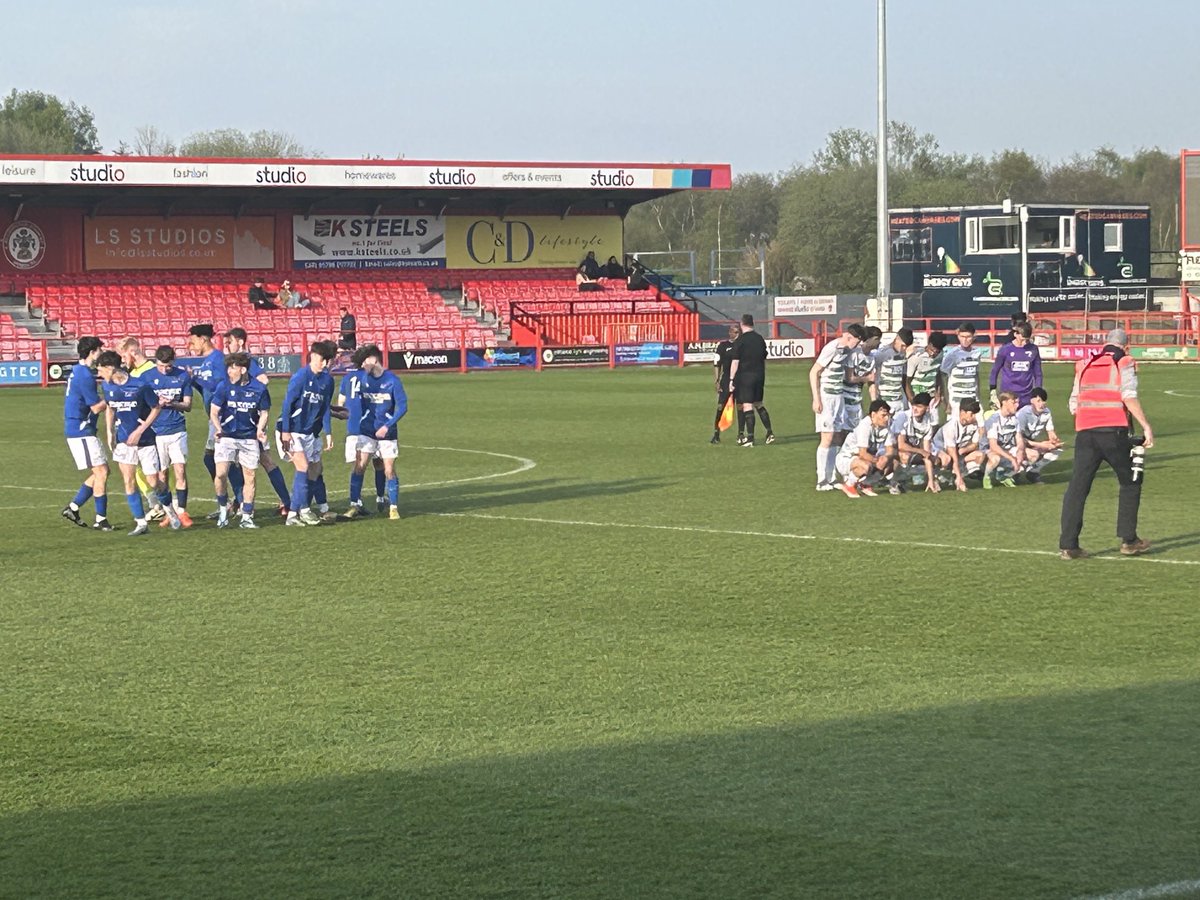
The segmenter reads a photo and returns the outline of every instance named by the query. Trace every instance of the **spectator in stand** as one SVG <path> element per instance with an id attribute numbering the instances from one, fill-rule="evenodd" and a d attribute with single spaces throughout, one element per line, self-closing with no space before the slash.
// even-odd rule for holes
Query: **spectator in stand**
<path id="1" fill-rule="evenodd" d="M 587 273 L 585 264 L 581 264 L 578 269 L 575 277 L 577 288 L 580 292 L 603 290 L 603 286 L 591 276 Z"/>
<path id="2" fill-rule="evenodd" d="M 627 289 L 633 291 L 647 290 L 650 286 L 645 276 L 645 267 L 635 259 L 628 273 Z"/>
<path id="3" fill-rule="evenodd" d="M 340 320 L 338 348 L 345 350 L 353 350 L 357 348 L 356 320 L 355 316 L 349 312 L 347 307 L 342 306 L 339 310 Z"/>
<path id="4" fill-rule="evenodd" d="M 298 289 L 293 289 L 290 280 L 285 279 L 281 284 L 280 289 L 277 295 L 278 301 L 282 307 L 291 309 L 308 307 L 311 302 L 310 298 L 302 296 Z"/>
<path id="5" fill-rule="evenodd" d="M 260 276 L 256 276 L 251 287 L 248 292 L 248 299 L 252 306 L 257 309 L 277 309 L 278 307 L 273 300 L 276 295 L 265 290 L 264 286 L 264 279 Z"/>
<path id="6" fill-rule="evenodd" d="M 595 280 L 603 275 L 603 270 L 595 256 L 595 251 L 588 251 L 585 257 L 581 262 L 580 267 L 589 280 Z"/>
<path id="7" fill-rule="evenodd" d="M 603 271 L 604 277 L 611 279 L 626 279 L 627 273 L 623 265 L 619 262 L 615 256 L 610 256 L 605 265 Z"/>

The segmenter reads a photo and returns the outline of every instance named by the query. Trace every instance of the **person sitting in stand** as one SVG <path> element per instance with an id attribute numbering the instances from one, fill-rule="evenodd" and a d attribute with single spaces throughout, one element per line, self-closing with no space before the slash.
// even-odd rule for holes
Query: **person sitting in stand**
<path id="1" fill-rule="evenodd" d="M 575 278 L 579 292 L 603 290 L 603 286 L 587 273 L 585 264 L 581 264 L 577 270 Z"/>
<path id="2" fill-rule="evenodd" d="M 650 286 L 645 276 L 646 269 L 639 261 L 634 260 L 628 272 L 627 289 L 633 291 L 647 290 Z"/>
<path id="3" fill-rule="evenodd" d="M 595 280 L 603 275 L 603 270 L 595 256 L 595 251 L 588 251 L 585 257 L 580 264 L 580 268 L 589 280 Z"/>
<path id="4" fill-rule="evenodd" d="M 299 290 L 292 287 L 290 280 L 285 279 L 281 284 L 277 296 L 279 304 L 284 307 L 291 309 L 308 307 L 311 302 L 310 298 L 302 296 Z"/>
<path id="5" fill-rule="evenodd" d="M 610 256 L 603 268 L 603 274 L 605 278 L 614 279 L 626 279 L 627 273 L 623 265 L 619 262 L 615 256 Z"/>
<path id="6" fill-rule="evenodd" d="M 253 307 L 257 309 L 276 309 L 279 307 L 272 301 L 276 294 L 267 292 L 264 287 L 264 279 L 260 276 L 256 276 L 248 292 L 248 298 Z"/>

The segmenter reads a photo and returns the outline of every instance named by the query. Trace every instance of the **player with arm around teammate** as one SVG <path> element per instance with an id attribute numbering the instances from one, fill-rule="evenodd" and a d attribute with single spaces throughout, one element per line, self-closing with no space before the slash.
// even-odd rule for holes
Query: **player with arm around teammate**
<path id="1" fill-rule="evenodd" d="M 905 389 L 911 404 L 916 393 L 928 393 L 931 398 L 929 413 L 935 426 L 940 424 L 940 407 L 946 395 L 945 384 L 945 377 L 940 368 L 948 336 L 942 331 L 934 331 L 929 334 L 926 346 L 910 354 L 908 359 Z"/>
<path id="2" fill-rule="evenodd" d="M 384 368 L 382 351 L 371 345 L 363 358 L 364 380 L 363 384 L 364 416 L 358 451 L 360 464 L 364 470 L 368 460 L 377 453 L 383 461 L 387 495 L 390 506 L 389 519 L 397 521 L 401 518 L 398 507 L 399 486 L 395 463 L 398 453 L 398 423 L 408 411 L 407 396 L 398 377 Z"/>
<path id="3" fill-rule="evenodd" d="M 957 405 L 957 410 L 946 424 L 939 430 L 935 439 L 934 449 L 938 452 L 940 466 L 951 473 L 955 487 L 958 491 L 967 492 L 966 478 L 981 477 L 985 456 L 981 444 L 983 432 L 977 420 L 981 408 L 978 399 L 967 397 Z"/>
<path id="4" fill-rule="evenodd" d="M 819 440 L 816 456 L 816 491 L 835 491 L 834 477 L 837 452 L 846 436 L 843 424 L 843 386 L 846 369 L 852 351 L 857 348 L 865 337 L 864 327 L 856 323 L 850 325 L 841 336 L 823 347 L 809 371 L 809 384 L 812 397 L 812 408 L 815 415 L 815 427 Z"/>
<path id="5" fill-rule="evenodd" d="M 890 410 L 887 401 L 877 400 L 871 403 L 867 415 L 847 437 L 838 455 L 835 465 L 843 480 L 839 487 L 849 497 L 856 500 L 861 494 L 870 497 L 878 496 L 871 485 L 893 474 L 896 459 L 895 438 L 890 429 Z"/>
<path id="6" fill-rule="evenodd" d="M 157 396 L 147 383 L 131 376 L 122 368 L 120 355 L 114 351 L 104 351 L 97 360 L 97 369 L 104 383 L 106 426 L 109 448 L 121 471 L 127 500 L 136 525 L 130 536 L 145 535 L 148 531 L 148 520 L 142 495 L 135 475 L 140 469 L 157 504 L 162 508 L 171 528 L 177 531 L 182 525 L 171 505 L 170 495 L 161 472 L 153 424 L 162 412 Z"/>
<path id="7" fill-rule="evenodd" d="M 210 407 L 210 418 L 215 434 L 216 490 L 218 505 L 218 528 L 224 528 L 229 524 L 228 501 L 230 467 L 236 462 L 242 467 L 245 479 L 240 528 L 255 529 L 254 504 L 257 471 L 261 457 L 262 444 L 267 440 L 267 428 L 271 400 L 266 385 L 249 376 L 250 361 L 246 353 L 236 353 L 225 357 L 227 379 L 219 384 L 214 392 Z"/>
<path id="8" fill-rule="evenodd" d="M 982 487 L 989 490 L 993 485 L 993 479 L 1005 487 L 1015 487 L 1014 475 L 1022 471 L 1026 463 L 1024 440 L 1016 416 L 1019 401 L 1017 395 L 1010 391 L 1002 391 L 998 394 L 999 410 L 985 421 L 985 431 L 987 446 L 986 454 L 987 458 Z"/>
<path id="9" fill-rule="evenodd" d="M 936 476 L 935 468 L 937 456 L 933 449 L 934 436 L 937 430 L 936 422 L 930 410 L 931 398 L 928 393 L 923 392 L 913 395 L 910 407 L 892 416 L 891 429 L 897 443 L 897 461 L 896 470 L 898 479 L 908 480 L 919 466 L 923 468 L 925 477 L 925 491 L 934 493 L 941 491 L 941 486 Z M 893 493 L 901 493 L 903 481 L 899 481 L 888 490 Z"/>
<path id="10" fill-rule="evenodd" d="M 281 451 L 287 453 L 296 469 L 291 494 L 292 503 L 286 521 L 289 526 L 319 526 L 323 520 L 311 509 L 309 501 L 310 493 L 322 471 L 322 432 L 328 428 L 332 409 L 333 379 L 326 369 L 338 350 L 332 341 L 321 341 L 311 344 L 308 365 L 290 378 L 278 422 Z"/>
<path id="11" fill-rule="evenodd" d="M 893 416 L 909 406 L 907 387 L 908 356 L 914 339 L 911 329 L 901 328 L 896 333 L 892 341 L 886 346 L 880 347 L 871 353 L 875 374 L 875 381 L 868 386 L 871 399 L 883 399 L 888 401 Z"/>
<path id="12" fill-rule="evenodd" d="M 155 367 L 144 375 L 142 379 L 156 395 L 161 412 L 155 422 L 154 429 L 160 465 L 160 480 L 166 482 L 169 469 L 173 470 L 175 487 L 175 510 L 183 528 L 191 528 L 193 523 L 187 511 L 188 493 L 187 473 L 188 443 L 185 414 L 191 410 L 193 394 L 192 380 L 188 372 L 174 365 L 176 354 L 170 345 L 161 345 L 155 352 Z M 160 522 L 160 527 L 167 527 L 169 520 L 165 518 Z"/>
<path id="13" fill-rule="evenodd" d="M 873 355 L 877 350 L 882 338 L 882 330 L 875 326 L 864 326 L 864 339 L 852 352 L 848 360 L 842 388 L 843 394 L 842 429 L 847 432 L 853 431 L 862 419 L 862 408 L 864 389 L 874 385 L 876 379 L 875 364 Z"/>
<path id="14" fill-rule="evenodd" d="M 368 375 L 362 364 L 368 354 L 382 355 L 379 348 L 374 345 L 365 345 L 354 351 L 351 360 L 352 368 L 343 374 L 336 404 L 346 411 L 345 461 L 352 466 L 349 484 L 350 504 L 341 518 L 351 520 L 368 515 L 361 499 L 366 468 L 369 462 L 374 470 L 376 494 L 376 509 L 381 513 L 387 510 L 385 469 L 376 442 L 374 453 L 364 454 L 360 462 L 359 445 L 364 438 L 369 439 L 369 422 L 365 420 L 369 412 L 363 397 L 363 384 Z"/>
<path id="15" fill-rule="evenodd" d="M 109 470 L 107 457 L 97 434 L 98 414 L 105 409 L 105 402 L 100 396 L 92 367 L 100 355 L 103 343 L 97 336 L 83 336 L 77 342 L 77 363 L 69 372 L 64 399 L 64 436 L 77 468 L 89 473 L 74 497 L 61 511 L 61 516 L 76 525 L 87 527 L 78 512 L 86 502 L 94 497 L 96 513 L 94 528 L 101 531 L 111 531 L 112 527 L 107 520 L 107 503 L 106 484 Z"/>
<path id="16" fill-rule="evenodd" d="M 269 441 L 261 445 L 260 466 L 266 474 L 279 499 L 279 513 L 284 516 L 290 510 L 292 503 L 287 487 L 284 474 L 274 458 Z M 249 377 L 265 385 L 270 384 L 266 372 L 248 348 L 248 336 L 245 328 L 235 327 L 229 329 L 224 336 L 226 353 L 245 353 L 249 360 Z M 235 466 L 230 473 L 235 501 L 241 491 L 241 471 Z M 322 481 L 318 489 L 323 499 L 324 493 Z M 329 509 L 322 498 L 325 510 Z"/>
<path id="17" fill-rule="evenodd" d="M 963 401 L 970 399 L 979 400 L 979 374 L 982 361 L 986 354 L 987 348 L 974 346 L 976 334 L 975 326 L 969 322 L 964 322 L 958 326 L 957 332 L 958 344 L 947 349 L 944 353 L 941 369 L 946 378 L 949 402 L 947 422 L 953 421 L 957 410 Z"/>
<path id="18" fill-rule="evenodd" d="M 1057 460 L 1061 455 L 1064 444 L 1056 433 L 1052 415 L 1048 405 L 1048 394 L 1042 386 L 1032 389 L 1029 404 L 1021 407 L 1017 413 L 1017 421 L 1025 443 L 1028 466 L 1025 473 L 1026 480 L 1032 484 L 1044 484 L 1041 477 L 1041 472 L 1048 464 Z"/>

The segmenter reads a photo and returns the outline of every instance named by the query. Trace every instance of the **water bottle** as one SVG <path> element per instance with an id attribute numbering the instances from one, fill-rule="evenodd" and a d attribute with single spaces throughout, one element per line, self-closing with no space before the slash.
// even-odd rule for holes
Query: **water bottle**
<path id="1" fill-rule="evenodd" d="M 1144 437 L 1134 438 L 1130 451 L 1132 481 L 1135 483 L 1142 483 L 1144 478 L 1145 456 Z"/>

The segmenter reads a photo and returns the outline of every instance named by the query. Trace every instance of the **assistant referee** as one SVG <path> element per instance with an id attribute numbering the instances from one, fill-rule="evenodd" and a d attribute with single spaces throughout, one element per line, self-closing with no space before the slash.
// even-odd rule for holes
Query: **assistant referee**
<path id="1" fill-rule="evenodd" d="M 730 376 L 736 398 L 740 406 L 740 423 L 745 435 L 738 440 L 738 446 L 754 447 L 755 411 L 757 411 L 767 432 L 764 443 L 771 444 L 775 440 L 769 415 L 763 404 L 766 362 L 768 354 L 766 343 L 762 336 L 755 332 L 753 318 L 749 313 L 741 316 L 740 335 L 734 345 L 730 370 Z"/>
<path id="2" fill-rule="evenodd" d="M 1072 477 L 1063 499 L 1061 521 L 1060 556 L 1065 559 L 1079 559 L 1089 556 L 1079 545 L 1085 503 L 1101 463 L 1106 461 L 1114 471 L 1120 484 L 1117 517 L 1117 536 L 1121 539 L 1120 554 L 1130 556 L 1146 552 L 1152 545 L 1136 534 L 1142 484 L 1141 477 L 1135 477 L 1131 462 L 1131 416 L 1142 427 L 1145 448 L 1154 446 L 1153 433 L 1137 397 L 1137 378 L 1134 360 L 1128 354 L 1128 337 L 1124 329 L 1117 328 L 1107 333 L 1105 345 L 1097 356 L 1077 362 L 1069 407 L 1075 416 L 1076 437 Z"/>

